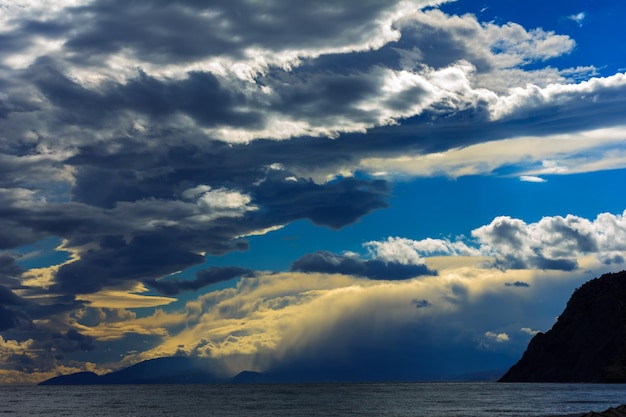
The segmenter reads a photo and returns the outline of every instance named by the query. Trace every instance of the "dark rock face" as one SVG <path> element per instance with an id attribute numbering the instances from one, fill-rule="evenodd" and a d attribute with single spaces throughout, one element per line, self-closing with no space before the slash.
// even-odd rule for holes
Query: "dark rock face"
<path id="1" fill-rule="evenodd" d="M 549 332 L 537 334 L 531 341 L 522 357 L 499 381 L 504 382 L 567 382 L 626 383 L 626 270 L 618 273 L 607 274 L 586 283 L 573 293 L 564 311 L 555 324 Z"/>

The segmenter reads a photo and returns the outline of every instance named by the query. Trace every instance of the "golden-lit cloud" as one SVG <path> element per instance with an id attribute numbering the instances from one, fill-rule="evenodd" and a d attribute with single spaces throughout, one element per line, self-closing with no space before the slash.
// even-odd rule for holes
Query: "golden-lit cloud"
<path id="1" fill-rule="evenodd" d="M 169 297 L 144 295 L 122 291 L 110 290 L 103 290 L 96 293 L 90 294 L 77 295 L 77 299 L 89 302 L 91 306 L 95 307 L 114 308 L 135 308 L 156 307 L 166 305 L 176 301 L 177 299 Z"/>
<path id="2" fill-rule="evenodd" d="M 535 287 L 549 286 L 562 281 L 578 282 L 585 273 L 575 274 L 555 271 L 483 269 L 480 265 L 486 258 L 460 257 L 426 258 L 427 265 L 439 267 L 439 275 L 400 281 L 376 281 L 335 274 L 278 273 L 243 279 L 238 286 L 202 295 L 187 304 L 184 315 L 187 323 L 183 330 L 171 333 L 156 348 L 127 357 L 130 362 L 179 353 L 219 359 L 226 373 L 231 375 L 244 370 L 264 371 L 293 355 L 317 349 L 327 349 L 326 344 L 359 344 L 358 340 L 350 340 L 350 329 L 367 329 L 367 337 L 380 338 L 380 343 L 393 343 L 406 328 L 425 325 L 442 329 L 459 327 L 464 314 L 490 314 L 495 305 L 510 305 L 510 312 L 500 311 L 496 321 L 503 329 L 477 328 L 475 336 L 479 347 L 484 337 L 500 343 L 510 341 L 510 336 L 506 332 L 519 332 L 519 327 L 508 329 L 517 319 L 512 316 L 538 296 Z M 164 312 L 158 317 L 142 319 L 144 323 L 161 320 L 162 324 L 170 314 Z M 583 264 L 587 267 L 598 266 L 598 262 L 589 257 Z M 507 284 L 516 282 L 526 283 L 522 288 Z"/>
<path id="3" fill-rule="evenodd" d="M 524 136 L 493 141 L 448 150 L 443 152 L 391 157 L 375 157 L 363 159 L 360 164 L 363 169 L 383 175 L 390 175 L 426 177 L 443 175 L 455 178 L 463 176 L 491 174 L 499 168 L 506 166 L 519 166 L 516 175 L 522 175 L 532 181 L 537 175 L 571 174 L 625 168 L 626 164 L 626 154 L 623 148 L 626 131 L 624 126 L 581 131 L 564 134 L 557 134 L 537 136 Z"/>

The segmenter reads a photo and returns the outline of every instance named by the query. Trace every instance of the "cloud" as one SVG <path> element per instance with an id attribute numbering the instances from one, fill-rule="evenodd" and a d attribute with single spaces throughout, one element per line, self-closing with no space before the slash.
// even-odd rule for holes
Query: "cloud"
<path id="1" fill-rule="evenodd" d="M 103 237 L 99 242 L 100 248 L 86 253 L 78 260 L 61 266 L 55 277 L 55 281 L 51 288 L 52 291 L 69 294 L 86 294 L 95 292 L 107 287 L 122 286 L 129 282 L 138 281 L 146 276 L 146 264 L 150 265 L 150 276 L 164 276 L 195 264 L 201 264 L 205 259 L 201 256 L 175 247 L 168 241 L 160 240 L 158 236 L 143 235 L 135 238 L 127 244 L 120 236 Z M 152 241 L 150 246 L 144 239 Z M 106 264 L 106 268 L 101 267 Z"/>
<path id="2" fill-rule="evenodd" d="M 292 263 L 291 270 L 302 272 L 335 273 L 358 276 L 378 280 L 400 280 L 412 278 L 423 275 L 434 275 L 437 273 L 429 269 L 423 262 L 415 264 L 387 261 L 380 259 L 363 260 L 356 256 L 352 255 L 339 255 L 324 251 L 319 251 L 314 253 L 305 255 Z"/>
<path id="3" fill-rule="evenodd" d="M 491 257 L 492 261 L 486 262 L 484 266 L 505 269 L 531 269 L 572 271 L 578 268 L 578 259 L 587 255 L 594 255 L 599 262 L 609 265 L 622 263 L 626 249 L 626 225 L 624 221 L 625 214 L 602 213 L 592 221 L 575 215 L 544 217 L 538 222 L 529 224 L 520 219 L 503 216 L 496 217 L 490 224 L 479 227 L 471 231 L 472 239 L 458 240 L 426 238 L 420 241 L 397 237 L 390 237 L 384 241 L 367 242 L 364 246 L 378 259 L 406 264 L 422 263 L 425 256 L 454 256 Z M 527 283 L 517 281 L 509 285 L 522 286 Z"/>
<path id="4" fill-rule="evenodd" d="M 101 290 L 95 293 L 83 294 L 76 296 L 82 301 L 87 302 L 90 308 L 112 308 L 116 309 L 129 308 L 137 308 L 156 307 L 170 304 L 178 300 L 170 297 L 151 296 L 122 290 Z M 147 291 L 147 289 L 141 289 L 141 293 Z"/>
<path id="5" fill-rule="evenodd" d="M 426 10 L 418 10 L 404 18 L 401 22 L 408 26 L 407 30 L 419 49 L 428 54 L 422 58 L 427 62 L 435 62 L 439 60 L 454 60 L 462 59 L 467 57 L 490 66 L 503 68 L 516 66 L 527 60 L 544 60 L 550 57 L 558 56 L 571 50 L 575 43 L 569 37 L 537 29 L 527 30 L 520 25 L 512 22 L 502 25 L 491 23 L 480 24 L 475 16 L 468 14 L 461 16 L 450 16 L 435 8 Z M 439 43 L 436 48 L 426 49 L 425 39 L 434 39 Z M 471 44 L 468 39 L 480 39 L 481 43 Z M 439 39 L 432 35 L 436 33 L 440 35 Z M 438 65 L 447 65 L 444 61 Z M 463 37 L 464 32 L 468 37 Z M 413 39 L 419 37 L 423 39 Z"/>
<path id="6" fill-rule="evenodd" d="M 3 305 L 0 304 L 0 331 L 4 331 L 10 329 L 18 327 L 25 327 L 29 325 L 30 319 L 27 315 L 22 312 L 7 308 Z"/>
<path id="7" fill-rule="evenodd" d="M 120 4 L 95 1 L 87 5 L 69 1 L 53 6 L 26 3 L 7 8 L 9 25 L 4 26 L 10 33 L 21 30 L 31 36 L 21 36 L 26 41 L 34 42 L 45 27 L 50 38 L 60 41 L 76 58 L 79 64 L 86 66 L 102 65 L 104 69 L 113 70 L 130 62 L 138 62 L 151 69 L 161 67 L 169 71 L 196 66 L 220 68 L 237 63 L 244 68 L 233 68 L 244 74 L 246 67 L 258 68 L 268 64 L 289 65 L 299 58 L 342 51 L 366 50 L 396 39 L 400 35 L 391 26 L 396 14 L 400 13 L 410 5 L 385 2 L 373 2 L 357 11 L 336 3 L 321 4 L 304 8 L 296 8 L 290 5 L 260 5 L 250 1 L 219 2 L 209 7 L 189 1 L 158 7 L 159 3 L 150 1 L 141 7 L 126 7 L 120 12 Z M 191 42 L 199 36 L 208 41 L 199 46 Z M 324 22 L 328 32 L 320 33 L 318 29 L 320 20 Z M 410 6 L 424 7 L 428 2 L 414 2 Z M 115 57 L 111 62 L 104 62 L 105 55 Z"/>
<path id="8" fill-rule="evenodd" d="M 155 280 L 147 280 L 143 282 L 161 293 L 170 296 L 178 294 L 184 291 L 195 291 L 208 285 L 232 279 L 244 275 L 250 275 L 254 272 L 247 269 L 235 267 L 228 267 L 218 268 L 214 267 L 196 272 L 196 279 L 183 281 L 175 279 Z"/>
<path id="9" fill-rule="evenodd" d="M 280 374 L 287 377 L 289 372 L 298 372 L 301 378 L 351 378 L 359 368 L 363 379 L 388 378 L 428 378 L 438 372 L 453 375 L 460 369 L 510 366 L 527 345 L 527 339 L 508 336 L 520 330 L 518 322 L 521 311 L 536 311 L 538 303 L 539 286 L 553 296 L 562 294 L 564 304 L 572 288 L 588 279 L 583 272 L 565 273 L 554 271 L 486 270 L 467 264 L 441 269 L 438 276 L 425 276 L 418 280 L 380 281 L 335 274 L 298 272 L 263 274 L 241 280 L 236 287 L 200 295 L 175 314 L 162 313 L 149 319 L 153 326 L 163 323 L 169 335 L 152 349 L 128 357 L 132 361 L 173 354 L 181 351 L 193 356 L 218 359 L 228 376 L 245 369 Z M 557 313 L 550 311 L 530 319 L 534 328 L 550 328 Z M 505 291 L 504 282 L 533 282 L 527 293 Z M 169 319 L 173 324 L 181 314 L 185 319 L 185 326 L 166 324 Z M 489 347 L 484 342 L 496 342 Z M 133 321 L 124 324 L 133 327 Z"/>
<path id="10" fill-rule="evenodd" d="M 526 287 L 526 288 L 530 287 L 530 284 L 527 283 L 522 281 L 516 281 L 512 283 L 508 283 L 510 282 L 505 283 L 505 286 L 512 287 Z"/>
<path id="11" fill-rule="evenodd" d="M 299 58 L 314 57 L 329 53 L 367 50 L 397 39 L 400 33 L 391 27 L 395 16 L 411 6 L 422 7 L 431 2 L 420 1 L 409 4 L 374 1 L 357 11 L 342 4 L 327 2 L 302 8 L 284 4 L 262 5 L 246 0 L 233 2 L 219 2 L 209 7 L 189 1 L 161 8 L 152 2 L 140 7 L 125 8 L 120 14 L 116 5 L 95 4 L 76 10 L 76 14 L 91 17 L 88 25 L 81 25 L 68 40 L 68 48 L 82 57 L 107 52 L 122 58 L 140 62 L 147 67 L 177 63 L 183 67 L 193 64 L 226 69 L 228 64 L 236 63 L 243 68 L 232 68 L 242 73 L 266 65 L 293 65 Z M 202 45 L 191 42 L 199 36 L 208 41 Z M 154 29 L 155 22 L 167 22 L 160 31 Z M 322 35 L 318 29 L 321 21 L 327 29 Z M 118 35 L 109 36 L 113 27 Z"/>
<path id="12" fill-rule="evenodd" d="M 247 243 L 239 237 L 265 230 L 302 218 L 308 218 L 317 224 L 339 228 L 376 209 L 385 207 L 389 186 L 382 180 L 368 181 L 349 178 L 321 185 L 307 180 L 284 182 L 284 173 L 277 173 L 275 178 L 268 178 L 252 188 L 250 194 L 218 188 L 214 189 L 204 185 L 182 189 L 181 200 L 147 199 L 139 198 L 133 201 L 120 201 L 110 208 L 107 201 L 92 201 L 91 195 L 102 197 L 106 184 L 100 181 L 100 187 L 78 188 L 76 197 L 105 207 L 81 203 L 24 205 L 23 198 L 33 198 L 29 193 L 19 199 L 5 199 L 5 213 L 11 211 L 14 222 L 26 230 L 38 229 L 38 235 L 59 234 L 66 238 L 65 247 L 75 252 L 76 259 L 61 266 L 55 276 L 51 289 L 56 292 L 71 294 L 92 293 L 108 287 L 117 287 L 148 279 L 157 279 L 205 261 L 200 251 L 216 255 L 230 251 L 247 249 Z M 3 229 L 7 233 L 14 231 Z"/>
<path id="13" fill-rule="evenodd" d="M 540 332 L 541 331 L 535 330 L 531 330 L 533 329 L 526 327 L 524 327 L 520 329 L 520 331 L 526 334 L 533 336 Z"/>
<path id="14" fill-rule="evenodd" d="M 95 349 L 95 345 L 93 343 L 93 339 L 89 336 L 84 335 L 80 333 L 74 329 L 69 329 L 65 334 L 60 337 L 63 341 L 63 343 L 61 346 L 61 351 L 66 352 L 71 352 L 79 350 L 84 351 L 89 351 Z"/>
<path id="15" fill-rule="evenodd" d="M 586 17 L 586 13 L 584 12 L 579 12 L 579 13 L 571 15 L 570 14 L 567 18 L 575 22 L 581 27 L 583 26 L 583 22 Z"/>
<path id="16" fill-rule="evenodd" d="M 582 230 L 578 227 L 580 223 L 573 216 L 566 219 L 560 217 L 552 218 L 544 218 L 540 223 L 527 226 L 522 220 L 505 217 L 499 217 L 493 220 L 490 225 L 483 226 L 472 231 L 472 235 L 480 240 L 483 251 L 488 253 L 492 250 L 496 258 L 493 266 L 501 268 L 524 269 L 555 269 L 572 270 L 577 268 L 575 253 L 595 250 L 593 239 L 586 228 L 589 222 L 582 219 Z"/>
<path id="17" fill-rule="evenodd" d="M 492 340 L 496 341 L 498 343 L 504 343 L 510 341 L 510 340 L 509 336 L 505 333 L 496 333 L 489 331 L 487 332 L 486 332 L 484 336 L 489 339 Z"/>
<path id="18" fill-rule="evenodd" d="M 536 176 L 522 175 L 521 177 L 520 175 L 520 180 L 526 182 L 543 183 L 548 181 L 546 179 Z"/>
<path id="19" fill-rule="evenodd" d="M 482 253 L 490 253 L 496 256 L 495 266 L 507 268 L 526 268 L 571 270 L 577 267 L 577 257 L 592 253 L 602 262 L 609 263 L 623 259 L 619 254 L 626 250 L 626 228 L 624 224 L 624 214 L 615 215 L 603 212 L 592 221 L 574 215 L 545 217 L 536 223 L 527 224 L 520 220 L 507 217 L 499 217 L 493 220 L 490 225 L 483 226 L 472 231 L 472 235 L 480 241 Z"/>
<path id="20" fill-rule="evenodd" d="M 343 275 L 280 273 L 243 279 L 236 289 L 228 289 L 203 295 L 187 305 L 188 325 L 166 340 L 158 347 L 142 354 L 143 358 L 162 355 L 183 348 L 188 354 L 221 359 L 231 374 L 246 369 L 269 371 L 304 368 L 304 363 L 316 364 L 326 373 L 335 364 L 340 367 L 332 375 L 338 378 L 342 370 L 363 367 L 364 377 L 376 379 L 387 374 L 376 366 L 368 366 L 366 360 L 396 352 L 384 361 L 395 376 L 399 376 L 407 367 L 396 366 L 402 362 L 412 370 L 401 378 L 407 378 L 410 373 L 426 377 L 439 365 L 457 354 L 471 362 L 477 353 L 473 337 L 461 328 L 455 328 L 456 320 L 451 320 L 445 326 L 446 319 L 461 314 L 459 302 L 464 303 L 470 300 L 462 298 L 453 300 L 451 288 L 466 285 L 457 277 L 425 277 L 420 280 L 390 281 L 361 280 Z M 464 339 L 463 356 L 448 343 L 452 334 L 458 339 Z M 437 337 L 428 330 L 440 327 Z M 433 346 L 437 346 L 439 353 L 431 356 Z"/>
<path id="21" fill-rule="evenodd" d="M 538 136 L 523 136 L 512 139 L 494 140 L 459 148 L 454 148 L 446 151 L 433 153 L 384 157 L 378 156 L 364 158 L 360 163 L 360 169 L 370 172 L 385 172 L 387 177 L 421 177 L 444 176 L 455 178 L 468 175 L 497 175 L 500 169 L 505 168 L 526 177 L 537 177 L 541 175 L 563 175 L 625 168 L 626 164 L 626 157 L 621 145 L 624 138 L 624 130 L 621 125 L 611 128 L 586 130 L 565 134 L 550 134 Z"/>
<path id="22" fill-rule="evenodd" d="M 413 299 L 412 302 L 416 307 L 417 308 L 423 308 L 432 306 L 432 305 L 428 300 L 422 299 Z"/>
<path id="23" fill-rule="evenodd" d="M 438 239 L 428 238 L 418 241 L 405 238 L 395 237 L 390 237 L 385 241 L 373 241 L 367 242 L 363 245 L 371 254 L 377 258 L 390 262 L 396 262 L 402 264 L 420 264 L 424 262 L 422 256 L 444 255 L 467 256 L 478 256 L 479 252 L 461 240 L 451 241 L 447 239 Z"/>
<path id="24" fill-rule="evenodd" d="M 72 297 L 65 297 L 45 296 L 40 298 L 34 297 L 23 298 L 4 286 L 0 285 L 0 330 L 3 334 L 0 338 L 0 374 L 8 373 L 13 378 L 23 381 L 35 382 L 30 378 L 40 372 L 50 372 L 60 366 L 67 357 L 79 352 L 91 351 L 95 349 L 94 340 L 75 329 L 67 320 L 69 313 L 85 306 L 82 302 L 77 301 Z M 17 371 L 31 376 L 13 374 Z"/>

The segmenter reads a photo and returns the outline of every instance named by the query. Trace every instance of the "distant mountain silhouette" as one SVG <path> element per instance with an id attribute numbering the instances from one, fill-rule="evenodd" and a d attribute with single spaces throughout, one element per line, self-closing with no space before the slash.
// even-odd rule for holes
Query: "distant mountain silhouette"
<path id="1" fill-rule="evenodd" d="M 499 380 L 503 382 L 590 382 L 599 383 L 626 382 L 626 270 L 618 273 L 607 274 L 586 283 L 573 293 L 565 309 L 550 331 L 538 334 L 531 340 L 522 358 Z"/>
<path id="2" fill-rule="evenodd" d="M 291 368 L 269 370 L 265 372 L 244 371 L 231 378 L 218 378 L 207 370 L 206 363 L 201 359 L 185 357 L 165 357 L 141 362 L 127 368 L 104 375 L 100 375 L 90 372 L 82 372 L 54 377 L 40 383 L 40 385 L 95 385 L 118 384 L 205 384 L 214 383 L 247 384 L 300 383 L 345 382 L 415 381 L 405 375 L 394 375 L 382 376 L 374 372 L 371 376 L 366 370 L 359 374 L 343 370 L 338 371 L 325 368 L 319 365 L 306 367 L 298 366 Z M 433 379 L 439 381 L 495 381 L 502 372 L 490 371 L 485 371 L 442 377 Z"/>
<path id="3" fill-rule="evenodd" d="M 92 385 L 100 383 L 100 377 L 96 374 L 92 372 L 80 372 L 76 373 L 54 377 L 50 379 L 40 383 L 39 385 Z"/>
<path id="4" fill-rule="evenodd" d="M 39 384 L 42 385 L 93 385 L 116 384 L 160 384 L 211 383 L 228 382 L 216 377 L 208 371 L 201 360 L 187 357 L 164 357 L 141 362 L 121 370 L 100 376 L 90 372 L 83 372 L 54 377 Z"/>

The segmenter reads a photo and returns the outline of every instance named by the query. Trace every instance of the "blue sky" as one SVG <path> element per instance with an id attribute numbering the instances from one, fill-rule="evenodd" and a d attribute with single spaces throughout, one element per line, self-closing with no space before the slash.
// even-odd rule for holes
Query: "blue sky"
<path id="1" fill-rule="evenodd" d="M 623 270 L 626 257 L 626 155 L 624 114 L 626 103 L 624 4 L 612 1 L 424 1 L 319 2 L 305 6 L 291 2 L 214 1 L 210 2 L 148 0 L 131 4 L 118 0 L 62 0 L 51 5 L 27 0 L 0 1 L 0 371 L 4 383 L 34 383 L 59 374 L 88 370 L 103 373 L 154 357 L 184 355 L 204 358 L 216 374 L 229 377 L 245 370 L 332 379 L 440 379 L 492 370 L 505 370 L 519 358 L 533 334 L 550 329 L 574 289 L 601 273 Z"/>

